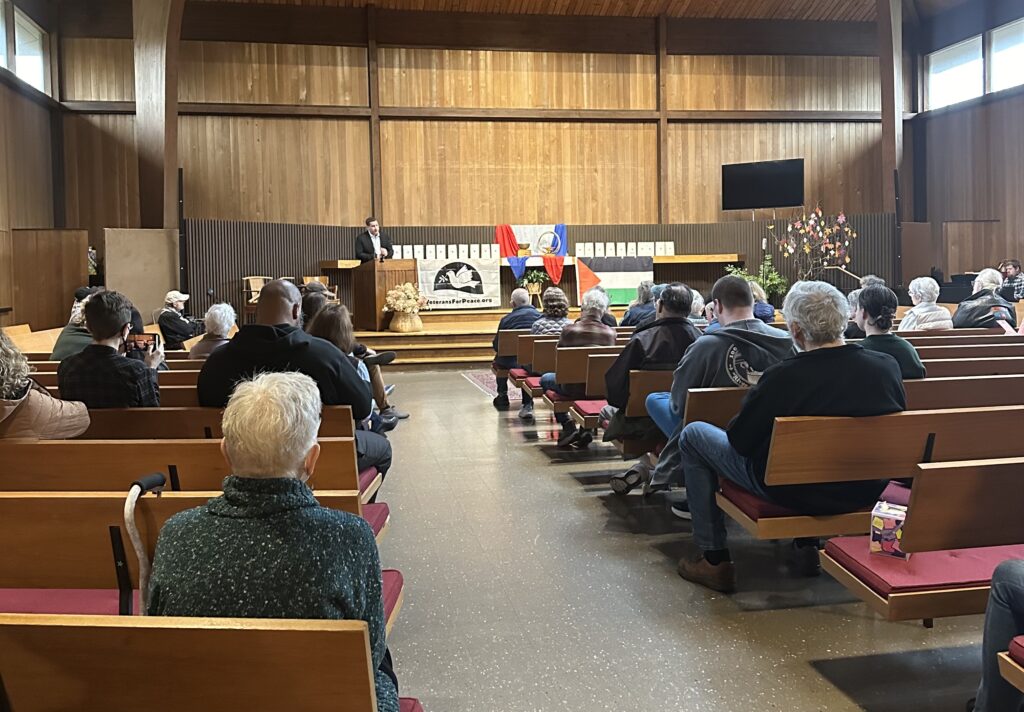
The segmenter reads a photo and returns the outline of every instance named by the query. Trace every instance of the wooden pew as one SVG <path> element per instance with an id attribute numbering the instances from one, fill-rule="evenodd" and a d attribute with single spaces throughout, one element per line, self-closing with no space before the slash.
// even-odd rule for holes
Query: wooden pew
<path id="1" fill-rule="evenodd" d="M 175 386 L 160 386 L 160 399 L 161 407 L 199 407 L 198 393 L 195 385 L 186 386 L 179 385 Z M 56 385 L 47 387 L 47 389 L 54 397 L 60 397 L 59 390 Z"/>
<path id="2" fill-rule="evenodd" d="M 915 336 L 905 337 L 907 341 L 916 347 L 921 346 L 952 346 L 1017 344 L 1024 343 L 1024 337 L 1017 335 L 997 334 L 987 335 L 959 335 L 937 336 Z"/>
<path id="3" fill-rule="evenodd" d="M 518 348 L 518 337 L 524 335 L 530 335 L 530 329 L 514 329 L 512 330 L 499 330 L 497 333 L 497 345 L 495 358 L 517 356 Z M 492 372 L 498 377 L 508 377 L 508 369 L 494 367 L 492 363 Z"/>
<path id="4" fill-rule="evenodd" d="M 932 330 L 915 330 L 899 332 L 893 332 L 905 338 L 928 338 L 932 337 L 967 336 L 1004 335 L 1004 330 L 1000 328 L 964 328 L 960 329 Z"/>
<path id="5" fill-rule="evenodd" d="M 90 427 L 79 439 L 102 440 L 164 438 L 186 439 L 197 438 L 223 438 L 221 427 L 222 409 L 216 408 L 190 407 L 186 408 L 161 407 L 157 408 L 101 409 L 90 411 Z M 323 406 L 319 431 L 319 437 L 354 437 L 355 427 L 350 406 Z"/>
<path id="6" fill-rule="evenodd" d="M 57 487 L 58 473 L 71 472 L 80 477 L 77 489 L 101 491 L 123 491 L 137 477 L 158 471 L 168 476 L 170 489 L 191 490 L 218 490 L 230 470 L 220 451 L 220 441 L 215 439 L 140 439 L 136 440 L 77 440 L 55 441 L 15 440 L 0 441 L 0 491 L 50 491 L 64 489 L 63 480 Z M 320 438 L 321 454 L 311 485 L 328 490 L 360 490 L 364 502 L 368 501 L 380 486 L 383 477 L 371 469 L 364 473 L 357 472 L 355 442 L 353 438 Z"/>
<path id="7" fill-rule="evenodd" d="M 165 362 L 171 371 L 188 370 L 193 370 L 197 371 L 201 370 L 206 360 L 173 359 Z M 30 361 L 29 366 L 37 373 L 56 373 L 60 364 L 60 361 L 53 361 L 44 360 L 40 361 Z"/>
<path id="8" fill-rule="evenodd" d="M 136 709 L 151 712 L 197 712 L 302 710 L 306 712 L 374 712 L 377 708 L 374 686 L 374 671 L 366 622 L 358 621 L 19 615 L 0 615 L 0 662 L 10 709 L 22 711 L 71 710 L 78 712 L 105 712 Z M 422 712 L 422 706 L 413 697 L 400 700 L 400 712 Z M 281 665 L 285 660 L 303 660 L 303 665 Z M 40 665 L 39 651 L 46 651 L 46 665 Z M 229 684 L 229 680 L 247 680 L 243 685 Z"/>
<path id="9" fill-rule="evenodd" d="M 992 432 L 1015 432 L 1024 425 L 1024 405 L 1002 407 L 915 411 L 869 417 L 798 417 L 776 418 L 764 483 L 770 486 L 816 484 L 847 481 L 906 478 L 914 476 L 917 464 L 925 461 L 942 462 L 990 457 L 1012 457 L 1024 453 L 1024 446 L 1014 438 L 992 438 Z M 825 516 L 810 516 L 787 511 L 723 480 L 721 490 L 716 496 L 719 507 L 755 537 L 761 539 L 812 537 L 865 533 L 870 520 L 865 511 Z M 871 443 L 854 447 L 825 447 L 830 443 Z"/>
<path id="10" fill-rule="evenodd" d="M 51 351 L 28 351 L 22 350 L 26 357 L 31 362 L 44 361 L 48 361 Z M 188 351 L 165 351 L 165 361 L 180 360 L 188 360 Z"/>
<path id="11" fill-rule="evenodd" d="M 160 386 L 189 386 L 195 389 L 200 371 L 196 370 L 168 370 L 157 372 L 157 381 Z M 31 375 L 36 382 L 45 387 L 58 387 L 58 374 L 54 372 L 36 372 Z"/>
<path id="12" fill-rule="evenodd" d="M 610 346 L 562 347 L 556 349 L 556 382 L 560 384 L 589 384 L 588 374 L 589 360 L 591 356 L 602 355 L 617 357 L 622 351 L 622 345 Z M 588 389 L 586 394 L 591 395 Z M 614 358 L 610 361 L 614 363 Z"/>
<path id="13" fill-rule="evenodd" d="M 119 602 L 116 589 L 121 589 L 127 599 L 137 582 L 138 563 L 131 545 L 123 534 L 125 492 L 0 492 L 0 537 L 4 542 L 4 556 L 0 558 L 0 589 L 31 590 L 21 591 L 0 590 L 0 611 L 8 613 L 26 612 L 79 613 L 94 612 L 80 608 L 84 603 L 103 606 L 103 612 L 114 614 L 124 610 L 127 600 Z M 218 495 L 218 491 L 168 492 L 159 497 L 149 496 L 140 498 L 135 509 L 135 521 L 143 544 L 152 560 L 159 531 L 168 519 L 179 512 L 199 506 Z M 322 491 L 317 493 L 318 502 L 327 507 L 358 514 L 359 498 L 355 491 L 340 492 Z M 114 540 L 122 540 L 125 555 L 120 566 L 115 561 L 112 545 Z M 66 589 L 91 589 L 92 595 L 75 595 Z M 400 605 L 400 599 L 388 617 L 389 628 Z M 128 578 L 119 580 L 118 571 L 126 566 Z M 401 587 L 400 574 L 390 585 Z"/>
<path id="14" fill-rule="evenodd" d="M 1024 373 L 1024 357 L 991 357 L 987 358 L 933 359 L 922 359 L 927 371 L 928 377 L 946 377 L 988 375 L 1007 375 Z"/>
<path id="15" fill-rule="evenodd" d="M 912 555 L 908 561 L 868 554 L 868 537 L 845 537 L 829 541 L 821 557 L 823 568 L 884 618 L 892 621 L 922 619 L 929 623 L 933 618 L 983 613 L 986 607 L 992 571 L 1002 560 L 1024 557 L 1024 518 L 1020 517 L 1019 499 L 1006 494 L 1019 492 L 1024 482 L 1024 457 L 921 464 L 917 465 L 900 547 Z"/>
<path id="16" fill-rule="evenodd" d="M 989 345 L 937 346 L 914 346 L 922 360 L 929 359 L 956 359 L 979 358 L 1008 357 L 1024 357 L 1024 340 L 1016 343 Z"/>

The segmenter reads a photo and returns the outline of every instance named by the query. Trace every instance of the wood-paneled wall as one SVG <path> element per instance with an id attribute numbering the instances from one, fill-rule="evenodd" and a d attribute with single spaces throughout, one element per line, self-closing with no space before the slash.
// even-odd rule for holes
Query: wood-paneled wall
<path id="1" fill-rule="evenodd" d="M 564 123 L 394 121 L 382 123 L 382 145 L 384 212 L 391 224 L 420 225 L 455 225 L 564 222 L 569 223 L 648 223 L 657 221 L 657 176 L 652 167 L 656 154 L 656 129 L 653 125 Z"/>
<path id="2" fill-rule="evenodd" d="M 879 65 L 877 57 L 859 57 L 703 55 L 669 55 L 666 76 L 668 108 L 674 110 L 812 110 L 880 111 Z"/>
<path id="3" fill-rule="evenodd" d="M 669 125 L 669 186 L 669 223 L 698 223 L 751 218 L 749 211 L 721 211 L 721 165 L 731 163 L 804 157 L 805 161 L 805 202 L 811 207 L 818 203 L 828 212 L 877 212 L 881 199 L 878 176 L 880 161 L 880 123 L 687 123 Z"/>
<path id="4" fill-rule="evenodd" d="M 361 224 L 370 205 L 368 121 L 362 120 L 328 119 L 287 119 L 220 116 L 182 116 L 179 125 L 179 153 L 185 176 L 185 202 L 188 217 L 278 222 L 347 225 Z"/>
<path id="5" fill-rule="evenodd" d="M 11 236 L 13 269 L 18 278 L 14 281 L 13 302 L 15 317 L 18 323 L 28 323 L 34 331 L 56 328 L 66 324 L 75 289 L 88 283 L 87 247 L 89 234 L 83 230 L 52 230 L 14 230 Z"/>
<path id="6" fill-rule="evenodd" d="M 613 109 L 656 109 L 655 57 L 650 55 L 402 48 L 382 48 L 380 55 L 381 106 L 508 108 Z"/>
<path id="7" fill-rule="evenodd" d="M 61 41 L 61 63 L 63 79 L 63 101 L 134 101 L 133 42 L 129 39 L 81 38 L 66 38 Z"/>

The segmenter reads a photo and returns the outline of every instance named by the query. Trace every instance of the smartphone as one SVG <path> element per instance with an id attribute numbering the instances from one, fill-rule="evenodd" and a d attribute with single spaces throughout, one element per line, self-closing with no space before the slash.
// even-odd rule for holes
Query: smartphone
<path id="1" fill-rule="evenodd" d="M 145 333 L 143 334 L 129 334 L 126 340 L 126 349 L 130 350 L 145 351 L 148 347 L 155 351 L 159 347 L 160 341 L 160 335 L 157 333 Z"/>

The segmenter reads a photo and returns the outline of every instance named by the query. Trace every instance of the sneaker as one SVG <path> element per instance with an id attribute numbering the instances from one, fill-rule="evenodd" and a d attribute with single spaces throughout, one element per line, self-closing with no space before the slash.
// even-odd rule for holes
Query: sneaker
<path id="1" fill-rule="evenodd" d="M 557 447 L 561 449 L 566 449 L 571 447 L 579 436 L 580 432 L 573 423 L 566 423 L 562 428 L 561 434 L 558 440 Z"/>
<path id="2" fill-rule="evenodd" d="M 400 420 L 409 418 L 409 413 L 398 410 L 395 406 L 389 406 L 379 412 L 382 417 L 393 417 Z"/>
<path id="3" fill-rule="evenodd" d="M 522 405 L 518 412 L 518 418 L 525 421 L 534 421 L 534 407 L 532 403 Z"/>
<path id="4" fill-rule="evenodd" d="M 611 488 L 614 493 L 618 495 L 625 495 L 631 492 L 635 488 L 644 484 L 649 481 L 651 469 L 643 462 L 639 462 L 622 474 L 611 476 L 609 483 Z"/>
<path id="5" fill-rule="evenodd" d="M 670 510 L 673 515 L 682 520 L 691 521 L 692 519 L 687 500 L 681 500 L 674 503 L 670 506 Z"/>
<path id="6" fill-rule="evenodd" d="M 498 395 L 492 400 L 492 404 L 496 409 L 501 410 L 508 410 L 510 403 L 507 395 Z"/>
<path id="7" fill-rule="evenodd" d="M 381 366 L 391 364 L 395 359 L 397 354 L 393 351 L 387 351 L 385 352 L 379 352 L 363 358 L 363 363 L 370 367 L 374 365 Z"/>
<path id="8" fill-rule="evenodd" d="M 792 544 L 793 562 L 793 567 L 798 576 L 811 577 L 819 576 L 821 573 L 819 550 L 815 544 L 799 545 L 794 541 Z"/>
<path id="9" fill-rule="evenodd" d="M 697 558 L 691 559 L 683 558 L 678 562 L 677 571 L 682 578 L 722 593 L 733 593 L 736 587 L 735 576 L 735 568 L 733 562 L 723 562 L 712 566 L 701 553 Z"/>
<path id="10" fill-rule="evenodd" d="M 580 430 L 578 437 L 570 444 L 573 448 L 581 450 L 588 448 L 593 440 L 593 433 L 589 430 Z"/>

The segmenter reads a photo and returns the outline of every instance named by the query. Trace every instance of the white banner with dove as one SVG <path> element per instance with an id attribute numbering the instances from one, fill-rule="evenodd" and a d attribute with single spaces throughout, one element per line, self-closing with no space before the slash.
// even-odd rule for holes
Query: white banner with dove
<path id="1" fill-rule="evenodd" d="M 417 260 L 417 267 L 420 293 L 428 300 L 425 309 L 460 309 L 497 308 L 501 306 L 500 285 L 501 259 L 477 258 L 460 258 L 454 259 Z"/>

